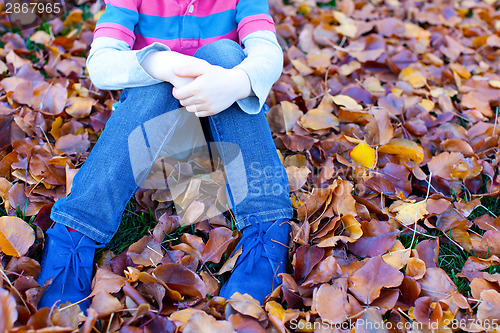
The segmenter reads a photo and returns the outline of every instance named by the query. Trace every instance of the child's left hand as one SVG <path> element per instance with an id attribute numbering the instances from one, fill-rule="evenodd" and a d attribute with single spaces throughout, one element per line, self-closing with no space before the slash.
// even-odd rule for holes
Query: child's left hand
<path id="1" fill-rule="evenodd" d="M 173 96 L 179 100 L 181 105 L 185 106 L 187 111 L 193 112 L 199 117 L 211 116 L 220 112 L 226 109 L 236 101 L 248 97 L 251 93 L 251 85 L 248 76 L 243 70 L 238 68 L 226 69 L 222 67 L 213 65 L 205 65 L 203 66 L 182 67 L 174 70 L 176 76 L 183 77 L 190 77 L 195 78 L 193 81 L 181 87 L 174 87 L 173 92 Z"/>

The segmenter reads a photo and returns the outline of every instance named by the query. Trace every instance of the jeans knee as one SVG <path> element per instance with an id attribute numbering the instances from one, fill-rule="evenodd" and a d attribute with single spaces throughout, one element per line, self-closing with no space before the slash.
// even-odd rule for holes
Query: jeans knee
<path id="1" fill-rule="evenodd" d="M 167 82 L 162 82 L 160 83 L 146 86 L 130 87 L 123 89 L 123 90 L 120 96 L 120 101 L 123 102 L 128 98 L 144 100 L 144 98 L 154 96 L 163 96 L 165 97 L 172 96 L 173 85 Z"/>
<path id="2" fill-rule="evenodd" d="M 222 39 L 206 45 L 205 45 L 198 49 L 194 55 L 196 57 L 207 61 L 211 64 L 220 66 L 226 68 L 232 68 L 241 63 L 245 59 L 245 55 L 240 45 L 232 40 L 228 39 Z"/>

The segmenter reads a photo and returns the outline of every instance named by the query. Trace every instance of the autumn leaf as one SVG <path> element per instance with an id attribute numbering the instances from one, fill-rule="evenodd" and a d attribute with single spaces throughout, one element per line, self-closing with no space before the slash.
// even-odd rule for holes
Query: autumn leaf
<path id="1" fill-rule="evenodd" d="M 404 275 L 395 268 L 384 262 L 380 256 L 376 256 L 365 261 L 362 266 L 358 267 L 352 266 L 352 270 L 349 274 L 349 290 L 361 301 L 365 304 L 371 304 L 380 294 L 381 290 L 385 287 L 387 288 L 399 286 L 403 280 Z"/>
<path id="2" fill-rule="evenodd" d="M 96 294 L 92 301 L 91 307 L 97 312 L 99 318 L 105 317 L 117 311 L 122 310 L 123 306 L 118 300 L 118 299 L 103 291 Z"/>
<path id="3" fill-rule="evenodd" d="M 345 300 L 346 296 L 346 291 L 339 287 L 339 286 L 327 284 L 326 283 L 321 285 L 314 295 L 313 298 L 313 306 L 323 320 L 332 324 L 339 324 L 345 321 L 347 317 L 344 307 Z"/>
<path id="4" fill-rule="evenodd" d="M 231 333 L 235 332 L 233 326 L 230 322 L 226 321 L 217 321 L 214 317 L 209 315 L 204 312 L 197 312 L 192 314 L 185 326 L 183 332 L 188 333 L 196 333 L 200 332 L 215 333 Z"/>
<path id="5" fill-rule="evenodd" d="M 378 157 L 376 150 L 367 145 L 367 144 L 363 139 L 356 147 L 351 150 L 349 154 L 353 160 L 368 168 L 373 168 L 376 166 Z"/>
<path id="6" fill-rule="evenodd" d="M 220 227 L 211 230 L 209 234 L 209 239 L 202 251 L 201 256 L 203 263 L 210 261 L 215 263 L 219 263 L 222 256 L 229 246 L 237 237 L 233 235 L 232 231 L 224 227 Z"/>
<path id="7" fill-rule="evenodd" d="M 409 225 L 413 224 L 422 219 L 429 213 L 426 208 L 427 202 L 424 200 L 416 203 L 414 202 L 406 202 L 400 201 L 396 202 L 389 208 L 391 212 L 395 212 L 396 214 L 395 218 L 399 221 L 405 225 Z"/>
<path id="8" fill-rule="evenodd" d="M 35 240 L 35 235 L 32 228 L 25 222 L 21 218 L 2 216 L 0 219 L 0 249 L 4 254 L 19 257 L 25 255 L 28 250 L 33 244 Z"/>
<path id="9" fill-rule="evenodd" d="M 388 144 L 379 147 L 378 151 L 382 153 L 392 154 L 410 158 L 418 164 L 422 162 L 424 157 L 424 153 L 423 148 L 414 142 L 404 139 L 395 138 L 391 140 Z"/>
<path id="10" fill-rule="evenodd" d="M 4 332 L 8 332 L 12 328 L 18 317 L 18 313 L 16 309 L 16 302 L 14 298 L 8 291 L 4 289 L 0 289 L 0 313 L 1 311 L 0 320 L 0 329 Z"/>

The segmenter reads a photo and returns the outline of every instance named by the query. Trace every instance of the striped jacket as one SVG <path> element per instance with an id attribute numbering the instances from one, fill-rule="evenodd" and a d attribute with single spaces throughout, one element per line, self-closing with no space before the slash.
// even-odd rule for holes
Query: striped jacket
<path id="1" fill-rule="evenodd" d="M 106 9 L 99 19 L 94 34 L 94 39 L 100 37 L 111 37 L 119 39 L 125 42 L 134 50 L 138 50 L 155 42 L 159 42 L 167 46 L 174 51 L 189 55 L 193 55 L 197 49 L 206 44 L 225 38 L 239 42 L 250 33 L 260 30 L 269 30 L 275 32 L 274 23 L 270 15 L 267 1 L 263 0 L 106 0 Z"/>

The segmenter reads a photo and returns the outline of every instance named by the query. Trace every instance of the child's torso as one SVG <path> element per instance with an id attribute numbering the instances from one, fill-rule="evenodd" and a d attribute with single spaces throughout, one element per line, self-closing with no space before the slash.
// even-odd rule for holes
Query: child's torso
<path id="1" fill-rule="evenodd" d="M 193 54 L 201 46 L 223 38 L 231 39 L 238 42 L 236 14 L 236 5 L 239 0 L 193 0 L 189 1 L 175 0 L 143 0 L 138 3 L 139 20 L 134 30 L 136 40 L 133 49 L 140 49 L 156 41 L 169 46 L 172 50 L 187 54 Z"/>

